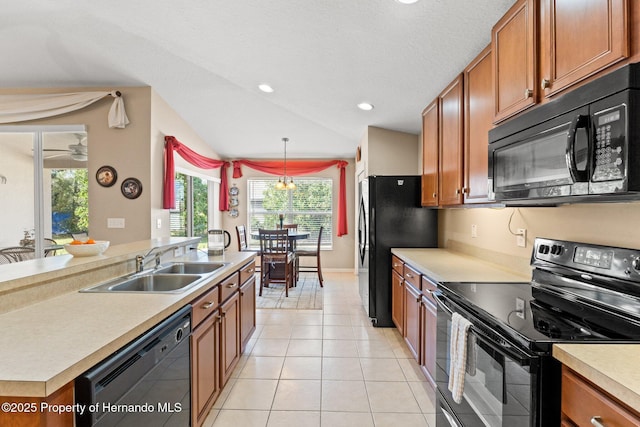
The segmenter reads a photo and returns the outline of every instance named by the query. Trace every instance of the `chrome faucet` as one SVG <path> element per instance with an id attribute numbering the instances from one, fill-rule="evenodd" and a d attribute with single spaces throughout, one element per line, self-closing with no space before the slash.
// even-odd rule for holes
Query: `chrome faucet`
<path id="1" fill-rule="evenodd" d="M 146 264 L 146 258 L 155 253 L 155 268 L 159 268 L 161 261 L 161 256 L 167 252 L 175 249 L 179 246 L 173 246 L 160 250 L 161 249 L 160 245 L 152 248 L 144 255 L 137 255 L 135 259 L 136 261 L 136 272 L 138 273 L 143 271 Z"/>

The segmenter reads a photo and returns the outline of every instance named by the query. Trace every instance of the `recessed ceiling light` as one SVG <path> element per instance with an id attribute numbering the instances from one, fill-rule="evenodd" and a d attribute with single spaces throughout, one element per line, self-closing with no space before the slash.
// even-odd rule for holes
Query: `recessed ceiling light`
<path id="1" fill-rule="evenodd" d="M 262 84 L 258 85 L 258 87 L 260 90 L 266 93 L 270 93 L 274 92 L 274 90 L 270 85 L 266 84 Z"/>
<path id="2" fill-rule="evenodd" d="M 419 0 L 395 0 L 398 2 L 404 4 L 412 4 L 417 2 Z"/>
<path id="3" fill-rule="evenodd" d="M 358 108 L 365 111 L 369 111 L 373 110 L 374 106 L 372 104 L 364 102 L 357 104 L 357 106 Z"/>

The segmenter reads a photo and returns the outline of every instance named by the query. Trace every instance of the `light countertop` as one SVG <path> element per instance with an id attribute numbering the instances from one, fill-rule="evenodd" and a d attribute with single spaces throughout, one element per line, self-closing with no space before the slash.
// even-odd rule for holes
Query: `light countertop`
<path id="1" fill-rule="evenodd" d="M 472 256 L 440 248 L 392 248 L 391 252 L 420 272 L 434 281 L 442 283 L 447 282 L 529 282 L 531 277 L 511 271 L 500 265 L 488 262 Z"/>
<path id="2" fill-rule="evenodd" d="M 630 407 L 640 411 L 640 369 L 638 369 L 638 361 L 640 361 L 640 345 L 628 344 L 553 344 L 553 356 L 567 366 Z"/>
<path id="3" fill-rule="evenodd" d="M 211 281 L 207 280 L 183 293 L 177 294 L 99 293 L 82 293 L 74 291 L 40 301 L 0 315 L 0 328 L 3 332 L 0 336 L 0 396 L 20 396 L 45 397 L 76 378 L 80 374 L 191 301 L 206 290 Z M 217 282 L 249 261 L 256 254 L 252 252 L 228 253 L 221 257 L 208 257 L 203 251 L 191 251 L 192 253 L 177 260 L 224 261 L 230 263 L 216 272 L 212 279 Z M 50 271 L 37 265 L 23 266 L 14 273 L 23 286 L 33 279 L 19 275 L 32 270 L 41 278 L 63 274 L 63 269 L 56 266 Z M 61 259 L 53 262 L 69 265 L 73 269 L 77 264 L 94 267 L 102 262 L 107 263 L 110 256 L 118 257 L 123 256 L 116 247 L 102 257 L 93 257 L 93 263 L 88 259 Z M 148 249 L 148 244 L 133 246 L 138 249 Z M 130 253 L 132 246 L 123 244 L 127 247 L 122 252 Z M 6 281 L 0 281 L 0 286 L 12 286 Z"/>

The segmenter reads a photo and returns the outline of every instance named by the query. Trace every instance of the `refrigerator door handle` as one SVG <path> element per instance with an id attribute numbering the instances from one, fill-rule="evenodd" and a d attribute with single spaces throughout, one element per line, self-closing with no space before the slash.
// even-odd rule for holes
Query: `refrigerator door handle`
<path id="1" fill-rule="evenodd" d="M 359 241 L 359 253 L 362 265 L 364 263 L 364 259 L 366 254 L 367 234 L 366 214 L 365 210 L 364 201 L 365 200 L 361 199 L 360 204 L 359 226 L 358 229 L 359 233 L 358 237 Z"/>

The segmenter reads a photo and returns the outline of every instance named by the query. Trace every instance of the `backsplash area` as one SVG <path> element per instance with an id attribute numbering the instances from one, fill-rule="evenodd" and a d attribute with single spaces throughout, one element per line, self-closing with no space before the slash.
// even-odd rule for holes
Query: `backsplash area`
<path id="1" fill-rule="evenodd" d="M 493 262 L 522 273 L 527 273 L 533 243 L 536 237 L 542 237 L 640 249 L 640 227 L 636 227 L 635 223 L 640 217 L 640 202 L 625 203 L 578 204 L 553 207 L 444 209 L 439 211 L 439 246 L 466 253 Z M 519 247 L 516 243 L 516 230 L 522 228 L 526 229 L 526 248 Z M 477 237 L 472 237 L 472 225 L 475 225 Z"/>

